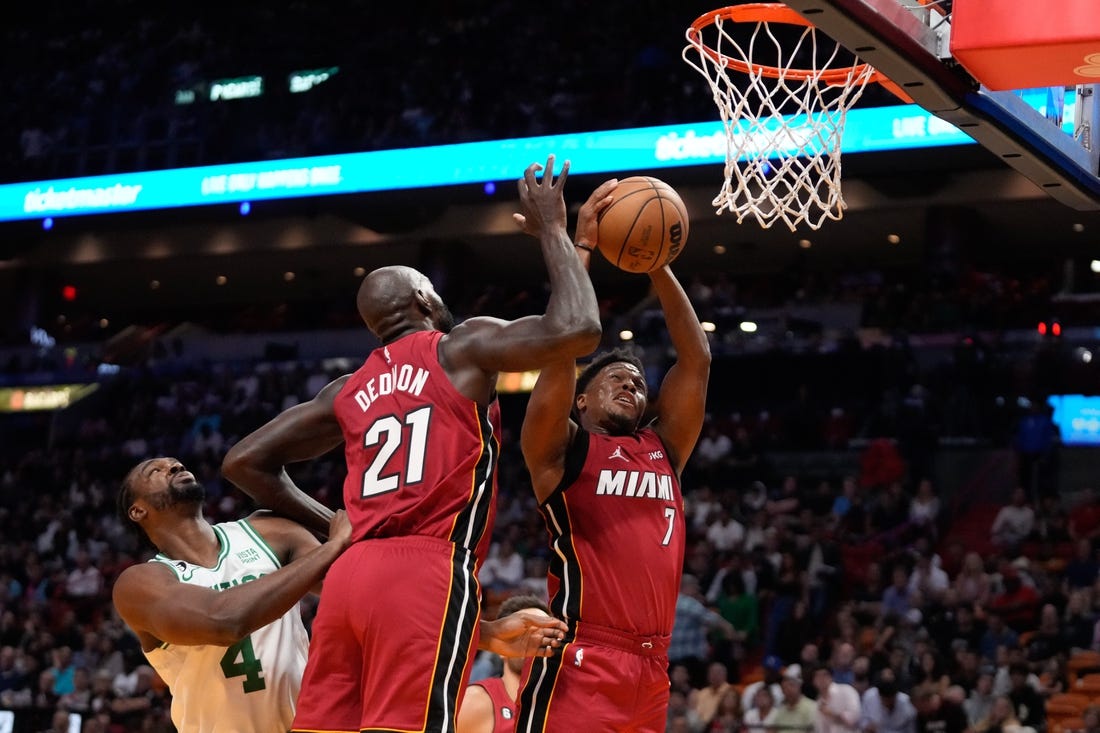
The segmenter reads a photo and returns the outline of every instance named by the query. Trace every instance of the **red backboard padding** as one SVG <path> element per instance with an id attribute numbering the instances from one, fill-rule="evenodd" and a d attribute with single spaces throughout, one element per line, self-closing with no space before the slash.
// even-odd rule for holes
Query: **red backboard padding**
<path id="1" fill-rule="evenodd" d="M 972 76 L 994 91 L 1049 86 L 1100 83 L 1100 0 L 954 0 L 950 44 L 952 54 Z"/>

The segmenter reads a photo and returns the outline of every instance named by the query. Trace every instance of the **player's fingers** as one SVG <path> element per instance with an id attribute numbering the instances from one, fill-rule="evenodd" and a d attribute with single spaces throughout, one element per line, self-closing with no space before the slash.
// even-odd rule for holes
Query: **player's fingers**
<path id="1" fill-rule="evenodd" d="M 567 159 L 564 162 L 555 185 L 560 188 L 566 182 L 571 165 L 571 161 Z"/>

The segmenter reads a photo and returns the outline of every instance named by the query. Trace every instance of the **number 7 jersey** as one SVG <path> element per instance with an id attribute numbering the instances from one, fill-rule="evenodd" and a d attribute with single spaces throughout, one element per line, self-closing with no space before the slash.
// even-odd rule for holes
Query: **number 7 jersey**
<path id="1" fill-rule="evenodd" d="M 145 652 L 147 659 L 169 687 L 172 697 L 171 717 L 179 733 L 265 733 L 289 730 L 293 719 L 308 650 L 308 637 L 296 604 L 279 619 L 258 629 L 231 646 L 202 645 L 186 646 L 165 644 Z M 221 547 L 217 564 L 211 568 L 195 565 L 158 554 L 151 560 L 170 567 L 181 582 L 207 587 L 222 591 L 276 571 L 282 566 L 274 552 L 247 520 L 213 525 Z"/>
<path id="2" fill-rule="evenodd" d="M 438 360 L 438 347 L 443 332 L 422 330 L 373 350 L 361 368 L 351 375 L 335 399 L 334 411 L 343 431 L 348 472 L 344 486 L 345 507 L 352 523 L 354 540 L 390 537 L 427 536 L 450 541 L 473 552 L 481 562 L 485 556 L 495 515 L 497 462 L 499 451 L 499 408 L 495 399 L 487 409 L 457 392 Z"/>
<path id="3" fill-rule="evenodd" d="M 680 484 L 660 437 L 651 429 L 643 429 L 632 435 L 614 436 L 588 432 L 579 428 L 566 456 L 565 473 L 560 484 L 540 507 L 549 534 L 551 550 L 548 584 L 551 611 L 575 629 L 577 622 L 596 624 L 632 634 L 661 636 L 671 634 L 685 551 L 685 525 Z"/>

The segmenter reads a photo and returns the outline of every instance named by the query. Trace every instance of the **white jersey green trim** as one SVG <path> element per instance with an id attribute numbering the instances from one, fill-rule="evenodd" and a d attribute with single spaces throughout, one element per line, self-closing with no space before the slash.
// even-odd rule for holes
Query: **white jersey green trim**
<path id="1" fill-rule="evenodd" d="M 278 620 L 253 632 L 230 646 L 200 645 L 191 646 L 163 644 L 146 652 L 146 657 L 167 684 L 172 694 L 172 719 L 179 733 L 266 733 L 290 730 L 306 659 L 308 639 L 296 605 Z M 172 568 L 180 582 L 225 592 L 276 571 L 282 566 L 277 554 L 251 525 L 243 520 L 215 525 L 214 530 L 220 544 L 218 560 L 214 567 L 202 567 L 159 554 L 151 560 Z"/>

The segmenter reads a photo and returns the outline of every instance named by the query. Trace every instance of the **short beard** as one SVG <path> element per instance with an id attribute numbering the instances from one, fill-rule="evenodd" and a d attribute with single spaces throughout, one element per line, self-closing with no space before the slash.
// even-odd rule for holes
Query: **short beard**
<path id="1" fill-rule="evenodd" d="M 147 499 L 157 510 L 162 511 L 172 506 L 191 504 L 202 504 L 205 500 L 205 490 L 202 484 L 196 481 L 179 488 L 169 486 L 167 490 L 153 495 Z"/>
<path id="2" fill-rule="evenodd" d="M 624 415 L 608 412 L 606 420 L 609 425 L 608 433 L 612 435 L 630 435 L 636 432 L 638 425 L 638 421 L 631 417 Z"/>
<path id="3" fill-rule="evenodd" d="M 434 324 L 437 329 L 445 334 L 451 332 L 455 325 L 455 319 L 453 315 L 446 305 L 440 302 L 434 317 Z"/>

